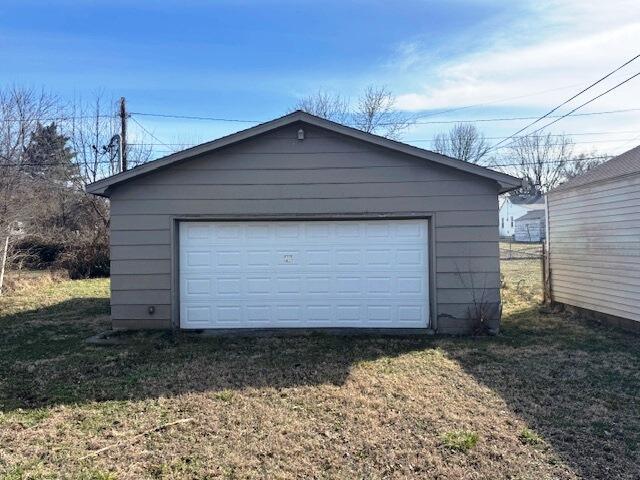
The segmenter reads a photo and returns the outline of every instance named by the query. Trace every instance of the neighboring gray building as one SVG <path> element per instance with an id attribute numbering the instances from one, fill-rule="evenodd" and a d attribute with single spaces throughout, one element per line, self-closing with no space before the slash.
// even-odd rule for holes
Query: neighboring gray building
<path id="1" fill-rule="evenodd" d="M 520 180 L 485 168 L 354 129 L 298 111 L 269 122 L 154 161 L 89 185 L 86 191 L 111 199 L 111 314 L 114 328 L 252 329 L 271 328 L 385 328 L 460 333 L 471 330 L 478 310 L 495 325 L 499 319 L 498 195 L 520 186 Z"/>
<path id="2" fill-rule="evenodd" d="M 514 221 L 515 225 L 515 229 L 514 240 L 518 242 L 531 242 L 540 243 L 545 237 L 546 226 L 545 228 L 546 219 L 545 210 L 532 210 Z"/>
<path id="3" fill-rule="evenodd" d="M 502 200 L 499 212 L 499 229 L 501 237 L 514 237 L 516 230 L 515 220 L 519 218 L 531 211 L 538 210 L 544 211 L 544 195 L 538 194 L 522 196 L 523 195 L 505 195 Z"/>
<path id="4" fill-rule="evenodd" d="M 571 180 L 548 193 L 548 247 L 550 254 L 550 288 L 553 301 L 606 315 L 616 323 L 640 331 L 640 150 L 639 146 Z"/>

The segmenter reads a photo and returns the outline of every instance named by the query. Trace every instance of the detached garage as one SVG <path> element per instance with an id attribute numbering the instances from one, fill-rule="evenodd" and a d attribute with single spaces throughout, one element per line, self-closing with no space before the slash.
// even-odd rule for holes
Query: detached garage
<path id="1" fill-rule="evenodd" d="M 521 186 L 518 178 L 370 134 L 298 111 L 256 127 L 171 155 L 89 185 L 87 192 L 111 198 L 111 312 L 114 328 L 248 329 L 337 328 L 389 329 L 462 334 L 471 330 L 480 315 L 496 329 L 499 320 L 498 195 Z"/>

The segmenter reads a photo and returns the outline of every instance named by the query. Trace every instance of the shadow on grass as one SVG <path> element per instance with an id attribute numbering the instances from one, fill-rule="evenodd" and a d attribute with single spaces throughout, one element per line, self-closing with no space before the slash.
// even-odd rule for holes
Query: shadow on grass
<path id="1" fill-rule="evenodd" d="M 582 478 L 636 478 L 640 469 L 640 346 L 640 337 L 578 318 L 540 313 L 536 306 L 507 316 L 503 320 L 501 335 L 494 339 L 479 340 L 472 348 L 462 348 L 460 343 L 445 341 L 440 347 L 478 381 L 497 393 L 505 402 L 511 411 L 526 421 L 533 430 Z"/>
<path id="2" fill-rule="evenodd" d="M 39 408 L 55 405 L 114 400 L 139 400 L 192 392 L 211 391 L 257 387 L 283 388 L 324 384 L 342 385 L 354 364 L 383 357 L 394 357 L 410 351 L 427 348 L 433 339 L 422 337 L 405 337 L 337 336 L 317 334 L 301 337 L 273 337 L 233 338 L 200 336 L 167 332 L 150 332 L 128 333 L 124 335 L 125 344 L 112 346 L 95 346 L 83 342 L 86 338 L 108 328 L 108 301 L 104 299 L 73 299 L 42 309 L 0 318 L 0 324 L 7 333 L 0 341 L 0 405 L 3 410 Z"/>
<path id="3" fill-rule="evenodd" d="M 505 316 L 501 335 L 492 338 L 360 337 L 333 336 L 228 338 L 146 333 L 128 334 L 126 345 L 104 347 L 85 344 L 84 339 L 109 327 L 107 299 L 86 298 L 69 300 L 47 308 L 0 317 L 3 333 L 0 343 L 0 407 L 5 411 L 108 400 L 140 400 L 193 392 L 234 390 L 253 387 L 282 388 L 328 384 L 343 385 L 353 365 L 386 357 L 391 359 L 408 352 L 439 348 L 451 359 L 455 360 L 479 383 L 487 386 L 503 399 L 509 409 L 524 420 L 580 476 L 587 478 L 634 478 L 640 459 L 640 343 L 637 336 L 557 316 L 539 314 L 536 307 Z"/>

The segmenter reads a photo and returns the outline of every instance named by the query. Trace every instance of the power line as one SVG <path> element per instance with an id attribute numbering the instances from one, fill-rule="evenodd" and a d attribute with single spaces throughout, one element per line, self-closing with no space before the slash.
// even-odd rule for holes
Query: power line
<path id="1" fill-rule="evenodd" d="M 548 123 L 534 131 L 529 135 L 533 135 L 542 130 L 553 124 L 554 124 L 572 114 L 576 111 L 598 99 L 612 91 L 618 88 L 624 84 L 639 76 L 640 72 L 638 72 L 619 83 L 602 93 L 585 102 L 559 118 L 553 121 Z"/>
<path id="2" fill-rule="evenodd" d="M 611 156 L 595 156 L 591 157 L 582 157 L 572 158 L 560 160 L 547 160 L 539 162 L 524 162 L 502 163 L 495 163 L 484 165 L 487 168 L 492 168 L 512 166 L 536 166 L 541 164 L 545 165 L 550 164 L 560 164 L 570 162 L 574 162 L 578 163 L 583 161 L 594 160 L 607 160 L 613 157 Z"/>
<path id="3" fill-rule="evenodd" d="M 20 118 L 12 117 L 4 118 L 0 118 L 0 122 L 4 123 L 17 122 L 41 122 L 39 123 L 50 122 L 64 121 L 75 120 L 89 119 L 104 118 L 110 118 L 114 119 L 117 118 L 116 115 L 110 114 L 95 114 L 93 115 L 73 115 L 69 116 L 49 117 Z"/>
<path id="4" fill-rule="evenodd" d="M 539 163 L 550 164 L 572 162 L 580 162 L 588 160 L 602 160 L 612 158 L 609 156 L 595 156 L 591 157 L 582 157 L 560 160 L 548 160 Z M 19 166 L 45 166 L 68 165 L 64 163 L 21 163 L 16 162 L 12 163 L 0 163 L 0 167 Z M 538 162 L 518 162 L 516 163 L 495 163 L 484 165 L 477 164 L 488 168 L 511 166 L 534 165 L 538 165 Z M 395 168 L 391 165 L 370 165 L 372 166 L 356 167 L 321 167 L 328 169 L 361 169 L 388 168 Z M 97 163 L 104 163 L 108 164 L 111 162 L 105 161 L 100 161 Z M 283 170 L 281 169 L 265 169 L 268 170 Z"/>
<path id="5" fill-rule="evenodd" d="M 218 121 L 221 122 L 248 123 L 264 123 L 263 120 L 237 119 L 216 117 L 200 116 L 180 115 L 172 114 L 152 113 L 142 112 L 130 112 L 131 115 L 145 116 L 165 118 L 185 119 L 194 120 Z"/>
<path id="6" fill-rule="evenodd" d="M 146 116 L 153 117 L 209 121 L 229 122 L 244 123 L 265 123 L 261 120 L 237 119 L 213 117 L 199 116 L 179 115 L 143 112 L 130 112 L 130 115 Z M 509 121 L 530 120 L 539 118 L 540 117 L 525 116 L 521 117 L 509 117 L 487 118 L 481 118 L 465 120 L 464 119 L 441 121 L 411 122 L 413 124 L 423 125 L 436 124 L 473 123 L 482 122 L 498 122 Z M 588 112 L 571 115 L 575 117 L 601 115 L 624 113 L 640 111 L 640 108 L 630 108 L 626 109 L 621 109 L 604 111 Z M 561 116 L 550 116 L 546 118 L 561 118 Z M 389 123 L 381 123 L 378 125 L 389 125 Z"/>
<path id="7" fill-rule="evenodd" d="M 623 138 L 617 139 L 582 141 L 568 141 L 565 143 L 547 143 L 544 145 L 552 146 L 568 144 L 576 145 L 579 144 L 606 143 L 625 142 L 633 140 L 638 137 L 631 138 Z M 158 146 L 165 146 L 169 148 L 176 146 L 176 147 L 191 148 L 200 144 L 187 144 L 173 143 L 169 144 L 159 143 L 128 143 L 132 146 L 147 146 L 151 147 Z M 274 152 L 278 154 L 318 154 L 313 152 Z M 421 140 L 407 140 L 404 142 L 433 142 L 437 139 L 423 139 Z M 321 152 L 324 153 L 366 153 L 364 152 L 356 152 L 351 151 L 347 152 Z M 498 150 L 508 148 L 512 145 L 504 145 L 495 149 Z M 168 152 L 175 152 L 176 150 L 172 149 L 170 150 L 161 150 Z M 519 138 L 526 138 L 529 136 L 516 137 Z M 561 137 L 564 135 L 553 135 Z M 155 151 L 160 151 L 157 149 L 152 149 Z M 634 134 L 637 131 L 633 131 Z M 566 136 L 570 136 L 568 133 Z"/>
<path id="8" fill-rule="evenodd" d="M 494 122 L 528 120 L 537 118 L 539 117 L 503 117 L 501 118 L 485 118 L 466 120 L 435 121 L 421 122 L 414 122 L 414 124 L 426 125 L 433 124 L 446 124 L 469 123 Z M 611 114 L 624 113 L 636 111 L 640 111 L 640 108 L 632 108 L 628 109 L 622 109 L 605 111 L 580 113 L 571 115 L 573 117 L 591 116 Z M 560 118 L 560 116 L 551 116 L 547 118 Z"/>
<path id="9" fill-rule="evenodd" d="M 539 122 L 548 117 L 553 113 L 576 98 L 600 83 L 614 74 L 640 57 L 640 53 L 618 67 L 581 90 L 537 119 L 527 125 L 494 146 L 494 148 L 502 143 L 524 131 Z"/>
<path id="10" fill-rule="evenodd" d="M 133 117 L 130 118 L 146 133 L 161 144 L 161 145 L 165 146 L 170 149 L 172 149 L 170 145 L 163 142 L 159 139 L 152 133 L 148 130 L 138 121 Z"/>
<path id="11" fill-rule="evenodd" d="M 462 110 L 491 105 L 508 101 L 531 97 L 547 93 L 566 89 L 581 85 L 583 83 L 578 83 L 576 84 L 566 85 L 562 87 L 558 87 L 550 89 L 543 90 L 528 94 L 509 97 L 494 100 L 471 105 L 446 109 L 440 111 L 414 116 L 415 119 L 430 117 Z"/>
<path id="12" fill-rule="evenodd" d="M 255 120 L 200 116 L 181 115 L 141 112 L 128 112 L 129 119 L 132 115 L 166 118 L 225 122 L 240 123 L 264 123 L 264 120 Z M 111 114 L 100 114 L 96 115 L 76 115 L 52 117 L 18 118 L 13 117 L 5 118 L 0 118 L 0 123 L 19 122 L 48 122 L 103 118 L 117 120 L 117 115 Z M 504 117 L 492 118 L 462 119 L 441 121 L 411 122 L 418 125 L 487 122 L 517 121 L 537 119 L 540 117 L 525 116 L 520 117 Z M 640 108 L 622 109 L 582 113 L 571 116 L 588 116 L 614 114 L 640 111 Z M 443 114 L 447 112 L 470 107 L 461 107 L 433 113 L 434 115 Z M 430 113 L 416 117 L 421 118 L 432 116 Z M 549 116 L 546 118 L 561 118 L 561 116 Z M 379 125 L 387 125 L 390 123 L 382 123 Z"/>
<path id="13" fill-rule="evenodd" d="M 600 135 L 625 134 L 634 133 L 638 133 L 638 130 L 613 130 L 611 131 L 577 132 L 567 132 L 560 134 L 547 134 L 551 137 L 566 137 L 577 136 Z M 308 135 L 304 137 L 308 139 L 327 138 L 340 138 L 340 135 Z M 199 144 L 193 143 L 181 142 L 179 143 L 165 143 L 165 145 L 174 146 L 191 147 Z M 404 142 L 425 142 L 436 141 L 436 136 L 431 138 L 421 139 L 405 139 Z M 162 145 L 158 143 L 129 143 L 129 145 L 144 146 Z M 498 140 L 508 138 L 507 136 L 500 136 L 496 137 L 484 137 L 485 140 Z M 273 138 L 291 139 L 291 136 L 280 136 L 274 135 Z M 524 135 L 516 138 L 524 138 L 528 135 Z"/>

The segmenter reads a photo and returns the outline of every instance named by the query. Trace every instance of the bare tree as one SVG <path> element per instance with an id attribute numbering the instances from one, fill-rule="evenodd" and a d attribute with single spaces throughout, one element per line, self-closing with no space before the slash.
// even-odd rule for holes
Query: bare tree
<path id="1" fill-rule="evenodd" d="M 339 123 L 347 123 L 349 116 L 349 101 L 339 94 L 320 89 L 315 93 L 306 97 L 299 99 L 293 110 L 301 110 L 314 115 Z"/>
<path id="2" fill-rule="evenodd" d="M 399 138 L 402 132 L 411 125 L 409 118 L 395 108 L 396 100 L 394 95 L 384 87 L 380 87 L 368 86 L 358 101 L 356 109 L 354 113 L 354 123 L 357 128 L 369 133 L 375 133 L 388 138 Z"/>
<path id="3" fill-rule="evenodd" d="M 594 150 L 588 153 L 582 153 L 574 157 L 571 162 L 568 163 L 564 171 L 564 179 L 567 180 L 583 174 L 592 169 L 605 162 L 611 156 L 599 154 Z"/>
<path id="4" fill-rule="evenodd" d="M 120 168 L 117 152 L 118 145 L 113 140 L 114 135 L 119 132 L 119 121 L 117 115 L 117 102 L 113 99 L 107 99 L 103 94 L 98 92 L 89 100 L 75 99 L 68 108 L 69 112 L 69 120 L 66 126 L 71 146 L 74 152 L 79 174 L 74 179 L 69 179 L 75 189 L 79 192 L 83 192 L 86 185 L 108 176 L 118 173 Z M 105 236 L 109 221 L 109 206 L 107 200 L 96 196 L 83 194 L 78 200 L 85 208 L 87 227 L 98 235 Z M 127 144 L 127 150 L 128 162 L 132 167 L 146 162 L 151 158 L 152 149 L 149 143 L 144 143 L 144 136 L 134 145 Z M 87 214 L 86 207 L 94 213 Z"/>
<path id="5" fill-rule="evenodd" d="M 29 162 L 26 152 L 34 131 L 43 119 L 55 120 L 62 115 L 57 98 L 43 91 L 13 86 L 5 89 L 0 89 L 0 237 L 4 237 L 15 224 L 28 222 L 37 207 L 33 200 L 37 198 L 33 188 Z"/>
<path id="6" fill-rule="evenodd" d="M 109 205 L 107 200 L 86 194 L 84 189 L 87 184 L 118 172 L 119 164 L 112 138 L 119 130 L 114 102 L 105 100 L 100 94 L 88 102 L 77 100 L 66 106 L 55 96 L 33 89 L 13 87 L 0 90 L 0 243 L 5 243 L 8 233 L 19 228 L 21 235 L 10 238 L 7 265 L 14 266 L 25 259 L 36 260 L 32 252 L 51 247 L 60 253 L 61 265 L 74 276 L 92 275 L 108 271 L 108 245 Z M 150 159 L 151 147 L 139 133 L 127 150 L 131 165 L 142 163 Z"/>
<path id="7" fill-rule="evenodd" d="M 351 124 L 355 127 L 369 133 L 373 133 L 390 138 L 398 138 L 404 130 L 412 124 L 409 117 L 395 108 L 396 100 L 392 93 L 384 87 L 368 86 L 354 105 L 354 110 L 350 112 L 350 100 L 337 93 L 333 93 L 323 90 L 319 90 L 314 94 L 299 100 L 293 110 L 301 110 L 340 123 Z"/>
<path id="8" fill-rule="evenodd" d="M 79 187 L 83 189 L 85 185 L 119 172 L 120 167 L 118 162 L 117 151 L 118 146 L 112 140 L 114 135 L 120 132 L 119 121 L 117 115 L 117 105 L 115 100 L 105 98 L 103 94 L 98 92 L 90 100 L 86 101 L 81 98 L 75 99 L 69 107 L 69 121 L 66 126 L 71 145 L 76 155 L 76 161 L 81 174 Z M 132 167 L 146 162 L 151 158 L 152 150 L 149 144 L 144 144 L 144 136 L 133 146 L 130 141 L 127 146 L 127 152 L 128 162 Z"/>
<path id="9" fill-rule="evenodd" d="M 436 135 L 433 150 L 439 153 L 468 162 L 477 164 L 483 162 L 489 153 L 490 147 L 486 141 L 484 135 L 479 131 L 475 125 L 466 123 L 460 123 L 453 126 L 449 132 Z"/>
<path id="10" fill-rule="evenodd" d="M 530 194 L 548 191 L 558 185 L 565 177 L 565 173 L 574 158 L 573 151 L 574 145 L 572 139 L 564 135 L 558 136 L 548 135 L 524 136 L 518 137 L 509 145 L 504 163 L 516 164 L 508 167 L 503 167 L 506 171 L 525 180 L 526 186 L 521 193 Z"/>

